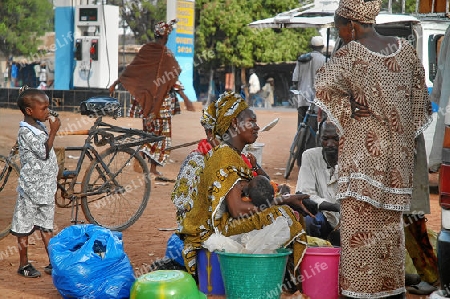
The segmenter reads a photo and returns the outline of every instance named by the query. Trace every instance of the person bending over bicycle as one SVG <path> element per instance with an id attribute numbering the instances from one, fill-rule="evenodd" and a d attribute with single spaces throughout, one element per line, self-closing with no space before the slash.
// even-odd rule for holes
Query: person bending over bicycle
<path id="1" fill-rule="evenodd" d="M 338 166 L 337 168 L 339 139 L 336 128 L 333 124 L 325 119 L 320 123 L 319 130 L 319 139 L 321 147 L 312 148 L 305 151 L 302 156 L 302 165 L 299 172 L 296 188 L 296 192 L 309 194 L 310 198 L 303 201 L 304 205 L 314 214 L 314 217 L 306 216 L 305 219 L 307 235 L 324 239 L 328 239 L 333 245 L 340 246 L 338 226 L 340 215 L 340 206 L 335 197 L 337 189 L 338 175 Z"/>

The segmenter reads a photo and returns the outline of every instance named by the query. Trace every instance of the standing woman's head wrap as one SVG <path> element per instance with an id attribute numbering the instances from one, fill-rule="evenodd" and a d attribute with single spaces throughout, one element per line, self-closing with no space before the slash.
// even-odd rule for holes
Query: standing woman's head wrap
<path id="1" fill-rule="evenodd" d="M 335 13 L 338 15 L 347 19 L 357 21 L 361 23 L 370 24 L 374 24 L 376 17 L 379 13 L 381 8 L 381 0 L 340 0 L 339 5 Z"/>
<path id="2" fill-rule="evenodd" d="M 177 19 L 173 19 L 167 23 L 163 21 L 159 22 L 155 25 L 154 32 L 155 37 L 160 37 L 168 35 L 172 32 L 173 28 L 173 27 L 178 21 Z"/>
<path id="3" fill-rule="evenodd" d="M 230 126 L 233 119 L 237 117 L 238 114 L 249 107 L 243 98 L 239 95 L 232 92 L 224 92 L 215 103 L 216 113 L 216 123 L 213 132 L 216 135 L 223 136 L 227 131 Z"/>

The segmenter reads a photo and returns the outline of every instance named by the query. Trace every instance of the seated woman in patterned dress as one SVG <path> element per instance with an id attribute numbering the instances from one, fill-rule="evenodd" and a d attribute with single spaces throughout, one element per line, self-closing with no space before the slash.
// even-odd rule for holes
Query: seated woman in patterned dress
<path id="1" fill-rule="evenodd" d="M 252 169 L 241 159 L 241 153 L 245 145 L 254 143 L 258 136 L 259 127 L 256 122 L 256 116 L 241 97 L 233 93 L 225 93 L 216 101 L 216 121 L 212 133 L 221 137 L 222 143 L 211 151 L 205 156 L 205 166 L 199 177 L 200 181 L 197 196 L 192 198 L 193 204 L 186 213 L 180 224 L 180 232 L 184 237 L 184 247 L 183 254 L 186 268 L 191 273 L 195 272 L 195 264 L 196 250 L 202 248 L 202 244 L 213 232 L 221 232 L 225 237 L 260 229 L 270 224 L 278 217 L 285 217 L 288 221 L 290 228 L 290 239 L 285 246 L 290 246 L 293 250 L 292 258 L 291 279 L 298 267 L 306 247 L 306 235 L 303 225 L 303 218 L 297 215 L 290 206 L 301 209 L 301 201 L 309 195 L 298 194 L 283 198 L 274 205 L 263 210 L 256 207 L 250 202 L 242 200 L 242 188 L 241 181 L 247 181 L 253 178 Z"/>

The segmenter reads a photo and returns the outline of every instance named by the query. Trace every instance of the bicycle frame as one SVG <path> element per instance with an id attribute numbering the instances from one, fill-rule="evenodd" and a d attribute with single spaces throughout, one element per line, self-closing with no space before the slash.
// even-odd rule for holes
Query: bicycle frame
<path id="1" fill-rule="evenodd" d="M 314 112 L 315 110 L 316 105 L 314 103 L 310 103 L 307 112 L 306 112 L 302 122 L 300 123 L 298 129 L 296 130 L 300 130 L 301 127 L 309 127 L 309 131 L 313 134 L 314 138 L 316 136 L 316 132 L 312 127 L 312 126 L 308 124 L 310 117 L 317 117 L 318 115 Z"/>
<path id="2" fill-rule="evenodd" d="M 69 199 L 72 208 L 72 216 L 71 223 L 78 224 L 78 200 L 86 196 L 98 195 L 104 193 L 106 186 L 109 182 L 113 182 L 117 185 L 119 185 L 115 178 L 122 170 L 125 165 L 130 162 L 132 155 L 124 164 L 114 176 L 108 166 L 103 160 L 100 153 L 92 145 L 92 139 L 96 145 L 101 146 L 109 143 L 111 148 L 119 149 L 124 148 L 130 148 L 135 147 L 133 151 L 133 156 L 140 151 L 145 143 L 159 141 L 165 137 L 157 136 L 140 131 L 110 125 L 101 121 L 100 116 L 88 132 L 83 146 L 79 147 L 66 147 L 64 151 L 75 151 L 80 152 L 80 157 L 74 170 L 63 171 L 62 177 L 58 180 L 57 187 L 61 192 L 61 196 L 65 199 Z M 108 180 L 105 178 L 103 185 L 97 188 L 97 191 L 75 193 L 75 185 L 79 183 L 78 177 L 82 169 L 86 156 L 89 160 L 89 162 L 98 161 L 100 165 L 95 166 L 103 168 L 98 172 L 109 176 Z M 140 135 L 145 137 L 139 141 L 123 144 L 115 144 L 115 141 L 125 140 L 125 139 L 134 135 Z M 119 133 L 124 133 L 120 136 L 115 136 L 107 131 Z M 103 139 L 98 140 L 99 134 Z M 74 218 L 73 211 L 75 207 L 75 216 Z M 123 189 L 122 185 L 120 188 Z M 67 183 L 68 187 L 66 188 Z"/>
<path id="3" fill-rule="evenodd" d="M 16 163 L 12 160 L 12 157 L 15 157 L 18 153 L 18 146 L 17 142 L 16 142 L 9 152 L 8 156 L 5 157 L 7 162 L 9 166 L 10 167 L 2 169 L 0 173 L 0 192 L 2 191 L 5 186 L 7 182 L 13 166 L 10 166 Z"/>
<path id="4" fill-rule="evenodd" d="M 301 163 L 301 157 L 305 149 L 310 148 L 309 144 L 310 136 L 313 136 L 314 143 L 313 146 L 317 145 L 316 144 L 316 131 L 309 123 L 311 117 L 317 117 L 317 114 L 314 113 L 315 107 L 316 107 L 314 103 L 310 103 L 310 105 L 307 110 L 304 117 L 302 122 L 298 126 L 296 134 L 290 148 L 290 152 L 285 171 L 284 176 L 286 180 L 290 175 L 293 168 L 296 160 L 297 160 L 299 168 Z"/>

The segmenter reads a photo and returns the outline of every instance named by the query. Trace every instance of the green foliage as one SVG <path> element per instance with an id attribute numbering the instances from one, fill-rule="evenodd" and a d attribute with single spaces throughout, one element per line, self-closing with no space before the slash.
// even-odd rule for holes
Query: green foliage
<path id="1" fill-rule="evenodd" d="M 252 67 L 256 62 L 269 63 L 292 61 L 301 53 L 307 52 L 310 37 L 317 34 L 317 29 L 258 29 L 248 28 L 248 24 L 256 20 L 272 17 L 278 13 L 299 7 L 312 1 L 308 0 L 300 1 L 296 0 L 254 0 L 250 1 L 228 0 L 196 0 L 196 29 L 195 48 L 196 56 L 203 57 L 205 53 L 213 53 L 213 58 L 207 62 L 203 61 L 198 67 L 206 70 L 213 67 L 232 65 L 242 68 Z M 139 42 L 144 43 L 153 39 L 153 30 L 155 22 L 165 19 L 166 0 L 159 0 L 155 2 L 150 0 L 138 1 L 109 0 L 109 4 L 122 6 L 123 2 L 125 6 L 121 11 L 121 15 L 130 27 Z M 406 0 L 406 11 L 412 13 L 415 9 L 415 0 Z M 401 12 L 401 0 L 393 0 L 393 12 Z M 388 0 L 383 0 L 383 9 L 387 8 Z"/>
<path id="2" fill-rule="evenodd" d="M 405 0 L 405 13 L 414 13 L 416 8 L 416 0 Z M 402 0 L 392 0 L 392 12 L 395 13 L 401 13 L 402 11 Z M 388 6 L 389 0 L 383 0 L 382 7 L 382 9 L 388 11 Z"/>
<path id="3" fill-rule="evenodd" d="M 156 2 L 151 0 L 111 0 L 107 3 L 113 5 L 118 5 L 121 9 L 120 13 L 122 20 L 125 20 L 135 36 L 138 43 L 146 43 L 154 39 L 153 30 L 157 22 L 166 20 L 166 12 L 167 0 L 157 0 Z"/>
<path id="4" fill-rule="evenodd" d="M 272 17 L 278 13 L 298 7 L 298 1 L 294 0 L 279 1 L 275 0 L 257 0 L 249 1 L 227 0 L 198 0 L 196 4 L 196 53 L 212 51 L 214 55 L 213 67 L 224 65 L 232 65 L 243 68 L 251 67 L 257 62 L 270 63 L 295 60 L 299 52 L 307 52 L 310 36 L 318 34 L 315 29 L 306 30 L 302 29 L 255 29 L 248 27 L 248 24 L 256 20 Z M 210 66 L 200 65 L 205 68 Z"/>
<path id="5" fill-rule="evenodd" d="M 7 55 L 31 55 L 37 53 L 38 47 L 41 43 L 38 37 L 43 36 L 45 32 L 53 30 L 53 14 L 52 3 L 48 0 L 1 0 L 0 7 L 0 51 Z"/>

